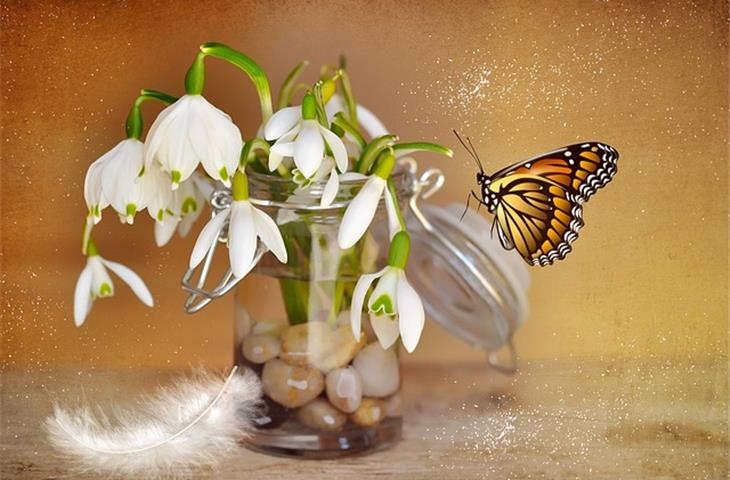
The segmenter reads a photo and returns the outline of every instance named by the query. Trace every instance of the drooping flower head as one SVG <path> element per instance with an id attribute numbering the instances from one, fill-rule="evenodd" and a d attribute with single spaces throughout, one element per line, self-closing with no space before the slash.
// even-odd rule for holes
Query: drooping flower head
<path id="1" fill-rule="evenodd" d="M 100 256 L 93 241 L 89 241 L 87 249 L 87 264 L 82 271 L 76 284 L 74 296 L 74 321 L 77 327 L 82 326 L 94 302 L 98 298 L 111 297 L 114 293 L 113 283 L 106 269 L 110 270 L 120 277 L 132 290 L 135 294 L 145 305 L 152 307 L 154 303 L 151 293 L 140 277 L 126 266 L 107 260 Z"/>
<path id="2" fill-rule="evenodd" d="M 410 241 L 408 234 L 404 231 L 400 231 L 393 238 L 389 252 L 388 265 L 377 273 L 365 274 L 360 277 L 353 291 L 351 311 L 351 325 L 354 336 L 359 340 L 361 332 L 361 313 L 367 299 L 367 309 L 373 329 L 382 347 L 387 349 L 400 337 L 404 346 L 408 352 L 412 352 L 418 344 L 425 322 L 425 312 L 420 298 L 407 279 L 405 271 L 409 253 Z M 376 286 L 367 298 L 368 289 L 377 280 Z"/>

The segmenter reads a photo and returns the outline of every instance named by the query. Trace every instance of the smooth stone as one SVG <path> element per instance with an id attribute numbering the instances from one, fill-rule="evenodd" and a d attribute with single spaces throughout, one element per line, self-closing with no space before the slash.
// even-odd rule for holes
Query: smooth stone
<path id="1" fill-rule="evenodd" d="M 399 374 L 399 366 L 397 357 L 393 347 L 386 350 L 381 347 L 379 343 L 375 342 L 370 344 L 357 354 L 353 362 L 353 365 L 360 375 L 362 382 L 362 391 L 364 396 L 379 397 L 386 397 L 393 394 L 398 390 L 400 381 Z"/>
<path id="2" fill-rule="evenodd" d="M 385 399 L 386 409 L 386 417 L 402 417 L 402 396 L 400 392 L 398 392 L 393 395 Z"/>
<path id="3" fill-rule="evenodd" d="M 280 339 L 274 336 L 263 334 L 258 335 L 251 335 L 244 338 L 242 346 L 242 353 L 246 359 L 254 363 L 264 363 L 269 360 L 278 356 L 280 352 Z"/>
<path id="4" fill-rule="evenodd" d="M 347 416 L 338 410 L 325 400 L 321 398 L 316 399 L 297 410 L 297 417 L 301 423 L 311 428 L 327 431 L 337 431 L 344 425 L 347 420 Z"/>
<path id="5" fill-rule="evenodd" d="M 324 389 L 324 377 L 318 369 L 290 365 L 280 359 L 272 359 L 265 363 L 261 377 L 264 392 L 276 402 L 286 407 L 291 408 L 299 407 L 309 402 L 321 394 Z"/>
<path id="6" fill-rule="evenodd" d="M 350 420 L 359 426 L 368 427 L 374 426 L 384 419 L 386 414 L 386 406 L 384 401 L 380 399 L 365 397 L 362 401 L 360 406 L 356 411 L 349 415 Z"/>
<path id="7" fill-rule="evenodd" d="M 251 333 L 255 335 L 259 335 L 263 334 L 275 336 L 279 336 L 288 326 L 286 320 L 279 318 L 274 318 L 268 319 L 259 320 L 254 323 L 251 329 Z"/>
<path id="8" fill-rule="evenodd" d="M 327 374 L 325 380 L 327 397 L 332 405 L 346 413 L 352 413 L 359 407 L 362 400 L 362 384 L 359 373 L 352 367 L 334 369 Z"/>
<path id="9" fill-rule="evenodd" d="M 253 326 L 253 322 L 249 313 L 244 307 L 236 302 L 234 308 L 234 335 L 235 345 L 239 345 L 243 340 L 247 336 L 250 334 Z"/>
<path id="10" fill-rule="evenodd" d="M 301 324 L 294 325 L 285 330 L 281 335 L 281 359 L 285 360 L 289 364 L 302 366 L 311 365 L 321 358 L 328 354 L 333 347 L 333 331 L 325 322 L 309 322 Z"/>
<path id="11" fill-rule="evenodd" d="M 313 361 L 313 365 L 325 373 L 327 373 L 334 369 L 343 367 L 349 364 L 365 344 L 366 339 L 362 335 L 359 343 L 355 338 L 349 325 L 341 325 L 331 333 L 330 348 L 326 354 L 316 357 Z"/>

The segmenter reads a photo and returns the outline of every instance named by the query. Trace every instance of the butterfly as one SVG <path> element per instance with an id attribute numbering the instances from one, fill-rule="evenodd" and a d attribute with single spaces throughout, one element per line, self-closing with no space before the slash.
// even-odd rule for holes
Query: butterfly
<path id="1" fill-rule="evenodd" d="M 499 239 L 503 247 L 508 250 L 515 249 L 528 264 L 546 266 L 565 258 L 572 249 L 570 244 L 577 239 L 578 232 L 583 226 L 583 204 L 599 189 L 609 183 L 616 173 L 619 154 L 613 147 L 601 142 L 583 142 L 554 150 L 517 163 L 502 169 L 491 175 L 486 174 L 475 148 L 468 137 L 464 140 L 454 131 L 460 142 L 480 167 L 475 179 L 480 189 L 479 196 L 472 190 L 467 200 L 467 210 L 472 197 L 487 208 L 494 216 L 491 231 L 497 230 Z"/>

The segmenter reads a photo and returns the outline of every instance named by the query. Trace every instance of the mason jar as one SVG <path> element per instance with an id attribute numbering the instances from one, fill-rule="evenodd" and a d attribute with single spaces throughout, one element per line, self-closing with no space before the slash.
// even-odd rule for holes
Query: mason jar
<path id="1" fill-rule="evenodd" d="M 254 435 L 245 441 L 248 448 L 272 454 L 316 458 L 329 458 L 390 446 L 400 440 L 402 428 L 401 373 L 399 363 L 399 343 L 384 350 L 372 331 L 367 314 L 362 314 L 363 335 L 356 341 L 350 325 L 350 304 L 355 284 L 361 274 L 377 271 L 385 265 L 388 246 L 386 213 L 383 199 L 368 231 L 352 249 L 342 250 L 337 243 L 337 233 L 346 207 L 365 182 L 361 180 L 342 181 L 335 201 L 328 207 L 320 207 L 321 185 L 314 184 L 303 190 L 288 179 L 249 173 L 250 199 L 277 221 L 287 247 L 288 263 L 282 264 L 266 252 L 249 275 L 235 287 L 234 358 L 237 365 L 254 370 L 261 380 L 264 398 Z M 402 160 L 393 174 L 396 191 L 413 240 L 407 277 L 421 296 L 428 315 L 459 337 L 490 352 L 490 362 L 503 369 L 515 368 L 510 339 L 525 317 L 526 270 L 488 239 L 488 225 L 484 219 L 469 213 L 462 223 L 452 211 L 458 206 L 418 208 L 418 196 L 427 196 L 443 184 L 443 175 L 433 170 L 417 177 L 415 161 Z M 511 352 L 506 365 L 493 354 L 506 346 Z"/>

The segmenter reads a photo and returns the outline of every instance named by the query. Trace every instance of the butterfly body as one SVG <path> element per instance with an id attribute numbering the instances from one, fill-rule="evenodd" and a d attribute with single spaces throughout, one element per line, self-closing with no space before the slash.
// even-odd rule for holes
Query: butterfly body
<path id="1" fill-rule="evenodd" d="M 525 261 L 532 265 L 549 265 L 564 258 L 572 249 L 570 244 L 577 239 L 578 232 L 583 226 L 583 204 L 599 189 L 605 186 L 613 177 L 617 170 L 618 152 L 612 147 L 602 142 L 585 142 L 558 149 L 515 164 L 489 175 L 484 172 L 473 145 L 467 139 L 468 145 L 461 141 L 480 166 L 476 178 L 480 191 L 478 196 L 472 191 L 472 195 L 494 215 L 492 230 L 496 229 L 502 246 L 507 249 L 516 249 Z"/>

